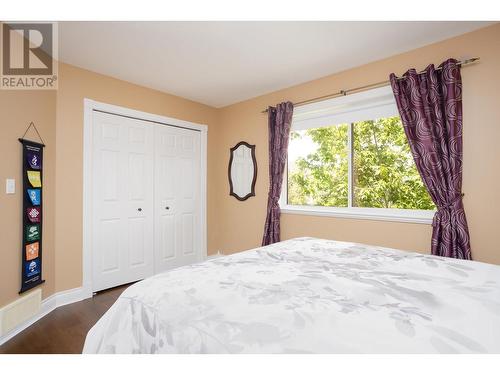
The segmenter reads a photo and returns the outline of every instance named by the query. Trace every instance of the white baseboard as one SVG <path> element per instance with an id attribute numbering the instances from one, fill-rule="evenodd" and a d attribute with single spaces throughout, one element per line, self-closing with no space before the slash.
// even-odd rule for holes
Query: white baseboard
<path id="1" fill-rule="evenodd" d="M 84 299 L 92 297 L 92 294 L 87 292 L 81 287 L 72 289 L 56 293 L 43 300 L 39 311 L 36 315 L 19 325 L 2 336 L 0 336 L 0 346 L 15 336 L 33 324 L 37 321 L 57 308 L 68 304 L 80 301 Z"/>
<path id="2" fill-rule="evenodd" d="M 216 254 L 209 255 L 206 259 L 208 260 L 218 258 L 224 256 L 224 255 L 219 249 Z"/>

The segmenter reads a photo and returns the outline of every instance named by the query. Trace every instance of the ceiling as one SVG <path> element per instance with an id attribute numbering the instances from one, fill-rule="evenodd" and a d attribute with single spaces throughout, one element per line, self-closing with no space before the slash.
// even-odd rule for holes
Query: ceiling
<path id="1" fill-rule="evenodd" d="M 221 107 L 387 57 L 487 26 L 490 22 L 283 22 L 267 22 L 59 22 L 59 57 L 61 61 L 93 71 L 203 103 L 215 107 Z"/>

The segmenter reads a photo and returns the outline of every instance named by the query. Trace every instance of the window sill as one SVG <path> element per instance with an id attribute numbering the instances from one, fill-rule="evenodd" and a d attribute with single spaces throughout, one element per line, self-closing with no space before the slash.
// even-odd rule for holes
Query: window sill
<path id="1" fill-rule="evenodd" d="M 286 214 L 295 214 L 313 216 L 321 216 L 342 218 L 385 221 L 411 223 L 426 224 L 431 224 L 435 213 L 435 210 L 417 210 L 395 209 L 371 208 L 361 208 L 357 207 L 347 208 L 320 207 L 310 206 L 303 206 L 281 205 L 281 213 Z"/>

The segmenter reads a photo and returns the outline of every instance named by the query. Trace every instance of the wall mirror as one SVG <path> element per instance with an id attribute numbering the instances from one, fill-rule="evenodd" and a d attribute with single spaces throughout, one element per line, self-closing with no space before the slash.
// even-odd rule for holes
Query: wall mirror
<path id="1" fill-rule="evenodd" d="M 246 142 L 240 142 L 230 149 L 230 158 L 228 170 L 228 174 L 230 187 L 230 195 L 241 201 L 245 200 L 252 196 L 255 196 L 255 186 L 257 175 L 257 166 L 255 154 L 255 145 L 251 145 Z"/>

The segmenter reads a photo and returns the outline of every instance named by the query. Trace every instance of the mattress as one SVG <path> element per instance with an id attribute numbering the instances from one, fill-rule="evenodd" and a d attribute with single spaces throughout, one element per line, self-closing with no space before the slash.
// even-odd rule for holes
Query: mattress
<path id="1" fill-rule="evenodd" d="M 471 261 L 458 260 L 367 245 L 311 238 L 299 238 L 175 269 L 144 280 L 129 287 L 88 333 L 83 353 L 500 353 L 500 266 Z"/>

